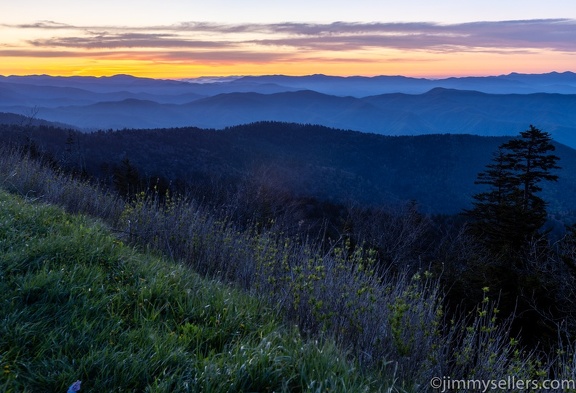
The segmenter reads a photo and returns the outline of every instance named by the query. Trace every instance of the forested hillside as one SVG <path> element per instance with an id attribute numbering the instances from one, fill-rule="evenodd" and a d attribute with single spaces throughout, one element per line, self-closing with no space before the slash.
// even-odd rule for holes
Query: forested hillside
<path id="1" fill-rule="evenodd" d="M 471 206 L 472 196 L 478 189 L 474 183 L 476 176 L 490 160 L 493 152 L 506 138 L 465 135 L 435 135 L 392 137 L 331 129 L 322 126 L 267 122 L 261 122 L 218 131 L 193 128 L 147 130 L 128 130 L 84 134 L 58 128 L 42 127 L 24 131 L 5 127 L 1 134 L 5 141 L 24 142 L 27 137 L 40 148 L 51 153 L 60 164 L 83 171 L 111 184 L 115 175 L 133 168 L 143 184 L 161 180 L 174 186 L 204 189 L 207 193 L 246 182 L 297 197 L 311 197 L 339 204 L 360 204 L 368 206 L 400 205 L 414 200 L 422 212 L 452 214 Z M 560 159 L 557 183 L 545 185 L 544 194 L 553 214 L 571 216 L 574 210 L 572 194 L 576 193 L 576 151 L 560 144 L 556 144 Z"/>

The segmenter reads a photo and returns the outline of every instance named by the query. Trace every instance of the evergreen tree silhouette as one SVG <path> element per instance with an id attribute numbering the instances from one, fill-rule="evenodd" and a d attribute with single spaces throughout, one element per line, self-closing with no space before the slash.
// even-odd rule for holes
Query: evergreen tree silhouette
<path id="1" fill-rule="evenodd" d="M 489 186 L 489 190 L 474 195 L 474 209 L 464 211 L 473 221 L 470 226 L 473 234 L 494 251 L 505 252 L 521 249 L 527 242 L 537 236 L 546 221 L 546 203 L 538 194 L 542 189 L 539 184 L 543 181 L 556 181 L 559 177 L 550 171 L 560 168 L 556 165 L 559 158 L 551 153 L 555 150 L 550 135 L 531 125 L 529 129 L 520 133 L 520 138 L 515 138 L 501 145 L 494 155 L 492 163 L 487 166 L 485 171 L 479 174 L 476 183 Z"/>

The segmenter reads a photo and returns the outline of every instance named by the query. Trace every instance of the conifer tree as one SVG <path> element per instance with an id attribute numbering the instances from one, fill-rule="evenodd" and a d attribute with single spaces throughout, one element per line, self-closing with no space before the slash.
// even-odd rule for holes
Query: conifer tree
<path id="1" fill-rule="evenodd" d="M 141 181 L 140 180 L 140 175 L 137 169 L 130 161 L 126 156 L 121 162 L 121 165 L 115 169 L 113 182 L 118 192 L 123 196 L 131 196 L 136 194 L 140 188 Z"/>
<path id="2" fill-rule="evenodd" d="M 464 212 L 473 219 L 469 228 L 478 241 L 492 253 L 490 263 L 486 265 L 474 265 L 464 286 L 471 290 L 477 287 L 488 287 L 500 296 L 499 308 L 505 316 L 514 316 L 512 327 L 514 332 L 521 335 L 526 345 L 549 343 L 555 339 L 555 327 L 551 322 L 561 313 L 556 306 L 556 299 L 550 291 L 550 280 L 533 264 L 541 262 L 533 255 L 547 255 L 549 248 L 541 230 L 546 221 L 546 203 L 538 194 L 541 190 L 541 181 L 555 181 L 559 178 L 552 171 L 557 168 L 558 157 L 552 154 L 555 149 L 549 134 L 531 126 L 527 131 L 499 146 L 491 163 L 478 176 L 476 183 L 487 186 L 486 190 L 475 195 L 472 209 Z"/>
<path id="3" fill-rule="evenodd" d="M 497 251 L 518 250 L 531 238 L 538 234 L 546 220 L 546 202 L 536 194 L 543 189 L 539 186 L 541 181 L 556 181 L 559 177 L 552 173 L 553 169 L 559 168 L 556 164 L 558 157 L 552 154 L 555 148 L 548 133 L 542 131 L 531 125 L 529 129 L 520 133 L 520 138 L 515 138 L 501 145 L 485 171 L 479 174 L 476 183 L 489 186 L 488 190 L 474 196 L 474 208 L 464 212 L 474 220 L 471 226 L 472 232 L 492 249 Z"/>

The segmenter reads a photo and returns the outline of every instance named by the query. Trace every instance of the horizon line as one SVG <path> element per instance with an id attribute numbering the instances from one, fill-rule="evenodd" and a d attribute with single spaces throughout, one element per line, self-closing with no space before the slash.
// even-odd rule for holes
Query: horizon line
<path id="1" fill-rule="evenodd" d="M 20 77 L 42 77 L 65 78 L 79 77 L 94 78 L 108 78 L 125 76 L 142 79 L 167 80 L 181 81 L 209 79 L 240 79 L 246 77 L 309 77 L 318 76 L 342 78 L 366 78 L 389 77 L 400 77 L 416 79 L 427 79 L 434 80 L 456 78 L 473 78 L 496 77 L 515 75 L 535 75 L 558 74 L 575 74 L 576 70 L 566 70 L 562 71 L 552 70 L 544 72 L 520 72 L 512 71 L 507 73 L 493 74 L 468 74 L 458 75 L 452 74 L 432 76 L 420 76 L 401 74 L 374 74 L 370 75 L 354 74 L 344 75 L 319 73 L 303 74 L 277 73 L 252 74 L 234 75 L 209 75 L 193 76 L 171 77 L 154 77 L 150 76 L 125 73 L 114 73 L 102 75 L 96 74 L 92 75 L 88 74 L 57 74 L 41 73 L 0 75 L 1 78 Z"/>

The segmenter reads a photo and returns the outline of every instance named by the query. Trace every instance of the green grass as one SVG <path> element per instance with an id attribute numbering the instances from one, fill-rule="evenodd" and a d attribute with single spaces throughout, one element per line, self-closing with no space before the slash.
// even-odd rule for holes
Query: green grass
<path id="1" fill-rule="evenodd" d="M 362 372 L 331 342 L 306 341 L 295 330 L 282 326 L 275 312 L 265 302 L 217 282 L 203 279 L 189 269 L 149 254 L 138 253 L 118 240 L 100 223 L 82 216 L 71 216 L 52 206 L 34 204 L 0 191 L 0 392 L 65 392 L 68 386 L 77 379 L 82 380 L 82 392 L 276 392 L 287 391 L 342 392 L 385 391 L 393 384 Z"/>

